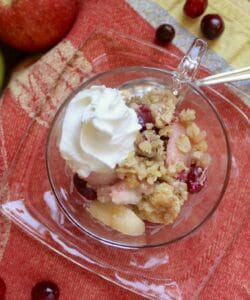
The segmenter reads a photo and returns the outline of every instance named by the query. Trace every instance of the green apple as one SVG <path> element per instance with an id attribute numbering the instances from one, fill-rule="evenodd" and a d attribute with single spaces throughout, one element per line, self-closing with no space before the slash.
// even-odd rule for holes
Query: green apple
<path id="1" fill-rule="evenodd" d="M 4 57 L 0 49 L 0 90 L 1 90 L 3 83 L 5 71 L 5 66 Z"/>

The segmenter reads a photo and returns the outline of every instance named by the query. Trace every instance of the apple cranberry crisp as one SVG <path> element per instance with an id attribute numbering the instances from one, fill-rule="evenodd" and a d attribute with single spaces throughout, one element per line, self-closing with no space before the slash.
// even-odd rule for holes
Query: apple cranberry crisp
<path id="1" fill-rule="evenodd" d="M 206 171 L 211 161 L 206 140 L 206 132 L 200 128 L 196 122 L 196 112 L 192 109 L 184 109 L 177 115 L 176 110 L 177 100 L 168 89 L 163 91 L 153 91 L 146 93 L 143 97 L 135 96 L 125 98 L 126 104 L 135 111 L 141 128 L 136 137 L 133 151 L 109 173 L 102 175 L 94 172 L 86 178 L 82 178 L 82 188 L 77 190 L 86 198 L 90 200 L 89 211 L 95 218 L 107 225 L 123 233 L 131 235 L 141 235 L 144 231 L 144 225 L 142 221 L 146 220 L 154 223 L 169 224 L 173 223 L 179 214 L 182 206 L 187 199 L 190 193 L 198 193 L 204 185 L 206 180 Z"/>

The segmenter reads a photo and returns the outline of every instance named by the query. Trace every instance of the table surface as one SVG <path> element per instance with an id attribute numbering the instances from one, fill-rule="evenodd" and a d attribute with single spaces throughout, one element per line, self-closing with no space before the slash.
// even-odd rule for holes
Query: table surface
<path id="1" fill-rule="evenodd" d="M 250 13 L 250 9 L 249 0 L 240 0 L 242 1 L 234 0 L 230 0 L 231 2 L 239 7 L 240 7 L 240 9 L 244 11 L 248 14 Z"/>
<path id="2" fill-rule="evenodd" d="M 29 237 L 4 217 L 0 215 L 0 277 L 4 279 L 7 287 L 6 300 L 24 300 L 29 299 L 31 290 L 35 283 L 41 280 L 50 280 L 59 284 L 61 295 L 60 300 L 87 299 L 96 299 L 100 297 L 104 299 L 142 299 L 142 298 L 90 273 L 71 263 L 40 244 Z M 154 29 L 165 20 L 174 24 L 178 33 L 173 44 L 183 52 L 187 49 L 189 43 L 183 43 L 183 35 L 191 40 L 195 36 L 200 36 L 198 21 L 191 21 L 182 15 L 180 9 L 185 1 L 175 0 L 164 1 L 160 0 L 151 1 L 143 0 L 124 0 L 99 1 L 85 0 L 81 7 L 81 17 L 86 17 L 93 29 L 97 19 L 107 26 L 111 26 L 150 41 L 154 41 Z M 226 29 L 224 34 L 218 41 L 209 43 L 208 65 L 213 72 L 217 71 L 244 66 L 250 61 L 250 2 L 246 0 L 226 0 L 220 1 L 210 0 L 208 11 L 215 10 L 224 16 L 225 13 Z M 233 299 L 250 299 L 249 260 L 249 237 L 250 223 L 246 217 L 227 250 L 210 279 L 199 293 L 199 299 Z M 0 163 L 0 171 L 5 172 L 11 156 L 8 151 L 12 153 L 15 146 L 13 141 L 9 151 L 2 142 L 1 146 L 1 156 L 6 157 L 7 165 L 3 166 Z M 138 25 L 139 29 L 134 28 L 134 24 L 129 23 L 134 19 L 130 16 L 123 16 L 122 12 L 123 10 L 132 15 L 136 14 L 139 21 Z M 18 62 L 27 56 L 14 51 L 10 58 L 16 58 Z M 229 37 L 238 41 L 238 47 L 233 43 L 227 51 Z M 245 92 L 249 90 L 249 85 L 240 84 L 239 88 Z M 3 139 L 3 123 L 0 115 L 0 135 Z M 110 11 L 113 11 L 113 20 L 108 20 Z M 216 65 L 209 62 L 216 57 Z M 120 19 L 122 15 L 126 20 Z M 236 13 L 240 12 L 240 18 Z M 236 29 L 240 27 L 240 32 Z"/>

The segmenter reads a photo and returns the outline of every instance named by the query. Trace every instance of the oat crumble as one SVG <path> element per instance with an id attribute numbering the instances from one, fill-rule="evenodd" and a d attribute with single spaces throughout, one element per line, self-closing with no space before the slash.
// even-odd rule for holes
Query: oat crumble
<path id="1" fill-rule="evenodd" d="M 147 105 L 151 112 L 154 119 L 154 123 L 147 123 L 144 130 L 138 134 L 135 144 L 135 150 L 117 167 L 116 171 L 120 179 L 125 179 L 129 186 L 138 188 L 142 182 L 146 183 L 148 192 L 143 194 L 139 203 L 133 206 L 133 210 L 141 219 L 156 223 L 172 224 L 180 212 L 182 206 L 188 197 L 187 184 L 177 179 L 180 173 L 186 174 L 190 168 L 181 160 L 173 164 L 167 165 L 166 160 L 168 141 L 171 137 L 173 133 L 173 124 L 177 121 L 181 123 L 185 131 L 178 136 L 175 142 L 177 151 L 184 155 L 190 155 L 190 162 L 206 169 L 210 163 L 211 158 L 207 152 L 208 148 L 205 138 L 206 136 L 205 132 L 201 130 L 195 122 L 196 117 L 194 109 L 185 109 L 181 111 L 178 117 L 175 116 L 175 106 L 177 101 L 170 91 L 167 90 L 162 92 L 156 91 L 152 91 L 144 95 L 144 97 L 131 97 L 128 102 L 128 106 L 133 107 L 136 111 L 142 103 Z"/>

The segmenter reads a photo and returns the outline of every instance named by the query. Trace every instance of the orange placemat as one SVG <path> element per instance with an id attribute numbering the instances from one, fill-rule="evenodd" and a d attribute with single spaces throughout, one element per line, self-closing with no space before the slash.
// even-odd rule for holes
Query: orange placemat
<path id="1" fill-rule="evenodd" d="M 94 1 L 86 1 L 81 3 L 79 16 L 74 27 L 66 39 L 49 53 L 23 72 L 18 74 L 6 90 L 1 103 L 0 119 L 1 145 L 2 152 L 1 161 L 1 168 L 3 176 L 8 169 L 18 144 L 33 119 L 32 127 L 28 131 L 30 147 L 46 133 L 48 124 L 59 102 L 93 72 L 93 64 L 91 64 L 92 50 L 82 47 L 89 32 L 96 27 L 96 24 L 114 28 L 143 38 L 152 41 L 154 36 L 154 30 L 123 1 L 110 1 L 101 5 Z M 119 284 L 150 297 L 150 292 L 154 290 L 157 300 L 157 295 L 177 299 L 194 297 L 200 295 L 209 298 L 208 281 L 213 282 L 213 276 L 220 278 L 228 267 L 226 263 L 237 248 L 237 237 L 240 232 L 239 239 L 244 239 L 244 234 L 241 230 L 247 217 L 246 208 L 248 204 L 246 196 L 249 191 L 248 181 L 244 179 L 240 182 L 236 172 L 232 174 L 231 185 L 218 210 L 212 219 L 202 229 L 189 239 L 159 251 L 161 258 L 169 257 L 163 261 L 164 271 L 160 266 L 146 272 L 155 276 L 159 273 L 165 277 L 165 283 L 153 286 L 151 282 L 141 278 L 135 275 L 134 280 L 123 278 Z M 7 299 L 27 299 L 31 288 L 35 281 L 42 279 L 50 279 L 57 282 L 60 286 L 62 299 L 81 299 L 103 297 L 107 299 L 115 298 L 122 299 L 132 299 L 132 294 L 127 294 L 118 288 L 82 270 L 41 247 L 20 233 L 13 227 L 6 247 L 8 231 L 8 225 L 3 221 L 4 240 L 1 247 L 5 249 L 0 267 L 0 273 L 7 285 Z M 206 91 L 213 98 L 227 124 L 231 137 L 235 142 L 233 150 L 235 160 L 234 171 L 246 172 L 249 168 L 247 160 L 247 153 L 242 154 L 236 142 L 246 138 L 249 133 L 244 117 L 230 104 L 221 101 L 221 97 L 211 90 Z M 232 93 L 227 88 L 219 87 L 220 91 L 232 100 L 234 104 L 242 109 L 249 115 L 249 109 Z M 242 281 L 237 284 L 241 293 L 232 291 L 236 297 L 244 296 L 244 283 L 248 277 L 243 275 Z M 30 169 L 22 169 L 22 162 L 17 176 L 26 176 Z M 219 291 L 223 296 L 227 297 L 226 281 Z M 32 152 L 28 151 L 23 166 L 31 159 Z M 119 260 L 120 255 L 127 255 L 122 252 L 114 255 L 112 259 Z M 175 53 L 181 54 L 177 48 L 171 45 L 170 50 Z M 140 258 L 143 264 L 145 261 L 142 252 Z M 38 129 L 42 136 L 34 136 Z M 113 19 L 107 18 L 112 10 Z M 8 191 L 2 191 L 2 195 L 6 197 Z M 235 186 L 236 182 L 240 188 L 241 194 Z M 236 274 L 241 274 L 233 264 Z M 34 176 L 34 180 L 39 181 L 39 176 Z M 233 114 L 235 123 L 230 122 Z M 239 247 L 239 251 L 244 251 L 244 247 Z M 246 271 L 247 264 L 242 263 Z M 228 275 L 228 282 L 233 278 Z M 243 254 L 240 259 L 244 261 Z M 42 170 L 38 165 L 37 170 Z M 162 291 L 162 286 L 167 288 Z"/>

